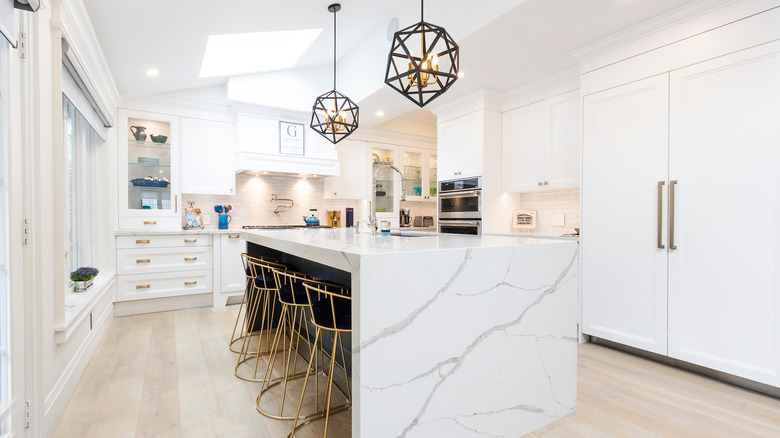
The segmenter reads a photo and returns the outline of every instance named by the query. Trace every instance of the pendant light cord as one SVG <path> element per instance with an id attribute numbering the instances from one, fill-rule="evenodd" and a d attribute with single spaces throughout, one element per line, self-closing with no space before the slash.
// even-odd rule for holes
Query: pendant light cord
<path id="1" fill-rule="evenodd" d="M 337 11 L 335 9 L 334 11 L 334 37 L 333 42 L 334 46 L 333 53 L 333 89 L 336 90 L 336 15 Z"/>
<path id="2" fill-rule="evenodd" d="M 424 22 L 424 0 L 421 0 L 421 22 Z"/>

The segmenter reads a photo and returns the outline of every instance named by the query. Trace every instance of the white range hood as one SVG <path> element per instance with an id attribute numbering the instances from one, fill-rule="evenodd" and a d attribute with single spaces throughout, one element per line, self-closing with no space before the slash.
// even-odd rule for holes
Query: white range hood
<path id="1" fill-rule="evenodd" d="M 261 174 L 265 173 L 278 175 L 297 176 L 301 175 L 312 176 L 335 176 L 340 175 L 340 163 L 334 145 L 330 143 L 308 127 L 308 123 L 297 121 L 290 121 L 294 123 L 301 123 L 304 128 L 304 155 L 283 154 L 280 149 L 279 120 L 272 119 L 242 114 L 238 114 L 236 127 L 237 133 L 236 173 Z"/>

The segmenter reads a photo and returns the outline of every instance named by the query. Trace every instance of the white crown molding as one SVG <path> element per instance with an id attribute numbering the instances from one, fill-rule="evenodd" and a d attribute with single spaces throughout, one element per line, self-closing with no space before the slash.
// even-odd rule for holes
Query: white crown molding
<path id="1" fill-rule="evenodd" d="M 237 116 L 238 114 L 278 120 L 282 120 L 300 123 L 305 123 L 307 127 L 310 121 L 311 113 L 309 112 L 262 106 L 240 103 L 236 102 L 232 102 L 228 105 Z"/>
<path id="2" fill-rule="evenodd" d="M 84 4 L 81 0 L 64 0 L 60 9 L 60 17 L 52 17 L 53 20 L 61 19 L 62 25 L 62 33 L 75 57 L 84 69 L 84 80 L 88 80 L 98 93 L 93 97 L 113 114 L 121 102 L 121 98 L 108 65 Z"/>
<path id="3" fill-rule="evenodd" d="M 348 140 L 363 141 L 374 143 L 413 147 L 435 150 L 437 145 L 436 138 L 427 137 L 404 133 L 368 128 L 360 128 L 353 133 Z"/>
<path id="4" fill-rule="evenodd" d="M 708 13 L 712 11 L 742 0 L 695 0 L 691 2 L 666 12 L 655 17 L 574 50 L 569 54 L 579 61 L 605 52 L 617 47 L 658 32 L 691 19 Z"/>
<path id="5" fill-rule="evenodd" d="M 186 98 L 154 94 L 126 100 L 122 104 L 122 108 L 130 108 L 140 110 L 172 114 L 187 117 L 196 118 L 234 123 L 236 114 L 229 106 L 215 103 L 204 102 Z"/>
<path id="6" fill-rule="evenodd" d="M 491 89 L 483 88 L 458 98 L 450 102 L 431 108 L 430 111 L 437 115 L 437 124 L 469 114 L 480 110 L 484 110 L 500 112 L 502 104 L 502 93 Z"/>
<path id="7" fill-rule="evenodd" d="M 580 66 L 576 65 L 567 69 L 557 72 L 535 81 L 510 90 L 503 94 L 503 100 L 502 111 L 504 112 L 548 98 L 575 90 L 579 88 L 580 74 Z"/>

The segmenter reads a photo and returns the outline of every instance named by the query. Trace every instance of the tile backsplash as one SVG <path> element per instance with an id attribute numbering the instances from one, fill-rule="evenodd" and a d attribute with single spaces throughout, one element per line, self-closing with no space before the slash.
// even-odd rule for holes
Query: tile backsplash
<path id="1" fill-rule="evenodd" d="M 580 225 L 580 191 L 578 187 L 574 189 L 564 189 L 517 193 L 512 194 L 512 204 L 519 210 L 537 210 L 536 228 L 532 230 L 512 230 L 513 233 L 554 236 L 575 232 L 574 228 Z M 563 214 L 565 223 L 564 227 L 553 226 L 553 214 Z"/>
<path id="2" fill-rule="evenodd" d="M 366 216 L 364 202 L 355 200 L 323 199 L 323 179 L 303 179 L 294 177 L 274 176 L 261 176 L 237 174 L 235 196 L 182 194 L 181 212 L 188 206 L 188 201 L 194 201 L 194 206 L 201 209 L 203 215 L 209 215 L 210 224 L 204 226 L 208 229 L 218 229 L 218 216 L 214 209 L 214 205 L 232 205 L 230 229 L 237 229 L 244 225 L 304 225 L 303 216 L 308 216 L 310 208 L 318 209 L 317 216 L 322 224 L 326 224 L 328 210 L 341 210 L 342 225 L 346 223 L 346 207 L 355 208 L 355 219 L 362 219 Z M 278 215 L 273 212 L 276 207 L 291 205 L 288 201 L 270 201 L 274 193 L 279 198 L 292 199 L 295 205 L 291 208 L 280 207 Z M 182 214 L 182 224 L 184 224 L 184 214 Z"/>

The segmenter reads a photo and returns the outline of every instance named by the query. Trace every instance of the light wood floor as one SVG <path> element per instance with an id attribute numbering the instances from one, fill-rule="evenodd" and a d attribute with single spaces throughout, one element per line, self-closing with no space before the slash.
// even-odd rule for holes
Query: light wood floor
<path id="1" fill-rule="evenodd" d="M 256 412 L 254 403 L 260 385 L 239 380 L 233 374 L 236 355 L 227 349 L 227 341 L 232 331 L 237 305 L 225 311 L 215 312 L 207 308 L 115 318 L 90 363 L 53 435 L 57 438 L 181 437 L 192 438 L 284 437 L 289 432 L 290 422 L 269 419 Z M 579 347 L 578 412 L 530 435 L 539 437 L 780 437 L 780 400 L 685 371 L 591 344 L 584 344 Z M 350 437 L 348 411 L 335 415 L 330 438 Z M 296 437 L 321 436 L 323 421 L 318 421 L 296 433 Z"/>

